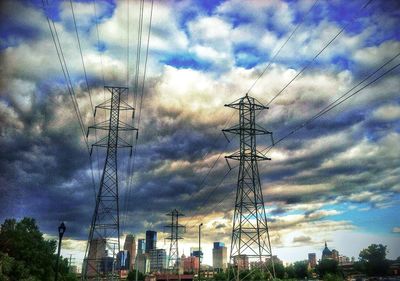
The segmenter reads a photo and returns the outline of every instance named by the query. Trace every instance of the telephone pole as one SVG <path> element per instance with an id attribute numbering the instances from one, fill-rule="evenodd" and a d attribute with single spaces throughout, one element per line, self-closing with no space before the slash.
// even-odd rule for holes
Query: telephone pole
<path id="1" fill-rule="evenodd" d="M 134 127 L 121 121 L 120 116 L 120 111 L 132 111 L 132 116 L 135 109 L 123 101 L 121 95 L 128 92 L 128 88 L 124 87 L 104 87 L 110 92 L 111 98 L 95 107 L 94 117 L 96 115 L 96 111 L 100 109 L 109 111 L 109 119 L 89 127 L 87 133 L 89 136 L 89 130 L 94 129 L 103 130 L 108 132 L 107 136 L 94 143 L 92 146 L 107 148 L 102 177 L 101 176 L 100 185 L 97 195 L 95 208 L 92 219 L 86 251 L 82 275 L 82 280 L 92 279 L 99 280 L 115 280 L 116 274 L 114 271 L 115 251 L 120 251 L 120 233 L 118 177 L 118 167 L 117 162 L 118 148 L 130 148 L 132 152 L 132 145 L 127 142 L 118 135 L 120 131 L 138 131 Z M 108 253 L 112 253 L 111 258 Z"/>
<path id="2" fill-rule="evenodd" d="M 183 225 L 179 224 L 179 217 L 184 216 L 183 214 L 178 211 L 178 210 L 175 209 L 169 213 L 165 214 L 171 217 L 171 223 L 165 226 L 165 227 L 170 228 L 170 235 L 164 239 L 169 240 L 170 240 L 170 247 L 168 261 L 168 266 L 173 269 L 172 270 L 173 272 L 177 272 L 179 277 L 180 262 L 179 249 L 178 245 L 178 241 L 184 238 L 179 234 L 182 233 L 181 229 L 185 229 Z"/>
<path id="3" fill-rule="evenodd" d="M 235 109 L 239 111 L 239 123 L 228 129 L 224 129 L 223 133 L 231 133 L 239 136 L 240 142 L 240 146 L 239 150 L 224 158 L 240 161 L 237 183 L 237 187 L 231 241 L 230 262 L 237 268 L 234 270 L 235 280 L 240 281 L 240 271 L 249 269 L 249 264 L 253 268 L 262 266 L 268 258 L 272 263 L 272 276 L 275 277 L 275 273 L 268 227 L 258 167 L 258 161 L 272 160 L 257 151 L 256 136 L 269 134 L 273 143 L 272 133 L 257 125 L 255 119 L 257 111 L 267 109 L 268 108 L 255 99 L 247 95 L 225 106 Z"/>

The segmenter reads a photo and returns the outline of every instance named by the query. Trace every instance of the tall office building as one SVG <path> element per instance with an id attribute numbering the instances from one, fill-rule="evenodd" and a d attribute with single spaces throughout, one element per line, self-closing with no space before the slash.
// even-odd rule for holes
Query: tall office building
<path id="1" fill-rule="evenodd" d="M 309 265 L 311 268 L 315 268 L 317 263 L 316 257 L 316 253 L 309 253 L 308 256 L 308 261 Z"/>
<path id="2" fill-rule="evenodd" d="M 133 270 L 134 269 L 136 254 L 136 240 L 134 236 L 130 234 L 126 236 L 124 246 L 124 250 L 128 251 L 129 253 L 130 260 L 129 261 L 129 270 Z"/>
<path id="3" fill-rule="evenodd" d="M 224 244 L 225 243 L 219 242 L 214 242 L 213 255 L 213 265 L 214 269 L 221 270 L 221 269 L 224 270 L 227 268 L 227 249 Z"/>
<path id="4" fill-rule="evenodd" d="M 130 263 L 130 254 L 128 250 L 122 250 L 124 251 L 120 251 L 117 255 L 117 260 L 116 269 L 119 270 L 124 270 L 129 271 Z"/>
<path id="5" fill-rule="evenodd" d="M 156 246 L 157 240 L 157 233 L 156 231 L 152 231 L 148 230 L 147 232 L 146 230 L 146 246 L 145 251 L 146 253 L 150 253 L 150 251 L 157 248 Z"/>
<path id="6" fill-rule="evenodd" d="M 137 254 L 144 254 L 145 252 L 146 242 L 145 244 L 145 239 L 138 239 L 138 247 Z"/>
<path id="7" fill-rule="evenodd" d="M 153 249 L 149 251 L 150 259 L 150 271 L 153 272 L 162 272 L 166 267 L 167 259 L 166 250 L 164 249 Z"/>

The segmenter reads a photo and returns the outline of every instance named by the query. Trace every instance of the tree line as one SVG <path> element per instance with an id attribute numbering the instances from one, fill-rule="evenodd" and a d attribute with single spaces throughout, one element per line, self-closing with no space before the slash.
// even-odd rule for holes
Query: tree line
<path id="1" fill-rule="evenodd" d="M 6 219 L 0 229 L 0 281 L 53 281 L 55 276 L 56 252 L 57 240 L 45 240 L 34 219 L 25 218 L 19 221 L 12 219 Z M 303 261 L 298 261 L 286 266 L 281 263 L 275 263 L 274 267 L 277 279 L 299 279 L 312 278 L 316 276 L 328 281 L 339 280 L 343 280 L 344 276 L 343 268 L 339 265 L 337 261 L 332 259 L 325 259 L 320 261 L 315 268 L 310 268 L 307 260 Z M 360 251 L 358 261 L 353 264 L 353 271 L 368 276 L 385 276 L 389 274 L 389 269 L 391 261 L 386 258 L 387 252 L 387 246 L 380 244 L 373 244 Z M 262 281 L 271 279 L 272 266 L 268 264 L 268 268 L 251 270 L 244 270 L 240 272 L 241 280 L 248 281 Z M 61 257 L 59 264 L 59 281 L 78 281 L 76 275 L 72 273 L 68 265 L 68 259 Z M 213 278 L 207 280 L 222 281 L 227 280 L 228 275 L 233 277 L 233 271 L 228 271 L 216 273 Z M 127 280 L 134 280 L 136 273 L 131 271 Z M 145 276 L 140 273 L 139 280 L 143 280 Z M 396 259 L 400 263 L 400 256 Z"/>
<path id="2" fill-rule="evenodd" d="M 57 257 L 56 253 L 57 241 L 44 239 L 43 235 L 40 231 L 34 219 L 30 218 L 25 218 L 17 222 L 15 219 L 6 219 L 0 229 L 0 281 L 53 281 L 55 276 L 55 270 Z M 59 276 L 58 280 L 63 281 L 78 281 L 77 277 L 70 270 L 68 266 L 68 259 L 61 257 L 59 263 Z"/>

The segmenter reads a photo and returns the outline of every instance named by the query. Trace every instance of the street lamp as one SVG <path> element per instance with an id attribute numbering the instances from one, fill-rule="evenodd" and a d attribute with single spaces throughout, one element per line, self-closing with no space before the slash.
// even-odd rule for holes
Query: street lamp
<path id="1" fill-rule="evenodd" d="M 62 238 L 65 232 L 66 228 L 64 222 L 62 222 L 58 228 L 59 238 L 58 251 L 56 263 L 56 266 L 55 279 L 53 280 L 57 281 L 58 279 L 59 263 L 59 259 L 60 255 L 61 247 Z"/>
<path id="2" fill-rule="evenodd" d="M 198 276 L 198 280 L 200 280 L 200 276 L 201 260 L 201 228 L 203 225 L 203 224 L 202 222 L 199 226 L 199 253 L 198 251 L 199 257 L 199 261 Z"/>

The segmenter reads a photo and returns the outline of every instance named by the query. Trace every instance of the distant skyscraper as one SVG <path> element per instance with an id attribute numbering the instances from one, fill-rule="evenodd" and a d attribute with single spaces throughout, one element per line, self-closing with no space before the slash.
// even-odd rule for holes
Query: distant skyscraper
<path id="1" fill-rule="evenodd" d="M 157 233 L 156 231 L 152 231 L 148 230 L 147 232 L 146 230 L 146 246 L 145 251 L 146 253 L 150 253 L 150 251 L 157 248 L 156 246 L 157 240 Z"/>
<path id="2" fill-rule="evenodd" d="M 238 267 L 241 270 L 245 270 L 249 269 L 249 259 L 247 255 L 238 255 L 233 257 L 234 265 Z"/>
<path id="3" fill-rule="evenodd" d="M 317 263 L 316 256 L 316 254 L 314 253 L 309 253 L 308 256 L 308 262 L 311 268 L 315 268 Z"/>
<path id="4" fill-rule="evenodd" d="M 162 272 L 166 267 L 167 258 L 166 251 L 165 249 L 153 249 L 149 251 L 150 259 L 150 271 L 153 272 Z"/>
<path id="5" fill-rule="evenodd" d="M 132 235 L 127 235 L 125 239 L 124 248 L 125 251 L 126 249 L 129 253 L 130 260 L 129 261 L 129 270 L 133 270 L 134 268 L 135 261 L 136 255 L 136 244 L 135 237 Z"/>
<path id="6" fill-rule="evenodd" d="M 124 251 L 120 251 L 117 255 L 117 260 L 116 269 L 121 270 L 129 270 L 130 264 L 130 254 L 128 250 L 122 250 Z"/>
<path id="7" fill-rule="evenodd" d="M 226 269 L 227 267 L 227 249 L 224 244 L 225 243 L 219 242 L 214 242 L 213 255 L 213 265 L 214 269 Z"/>
<path id="8" fill-rule="evenodd" d="M 145 239 L 138 239 L 138 249 L 137 254 L 144 254 L 145 252 L 146 246 Z"/>

